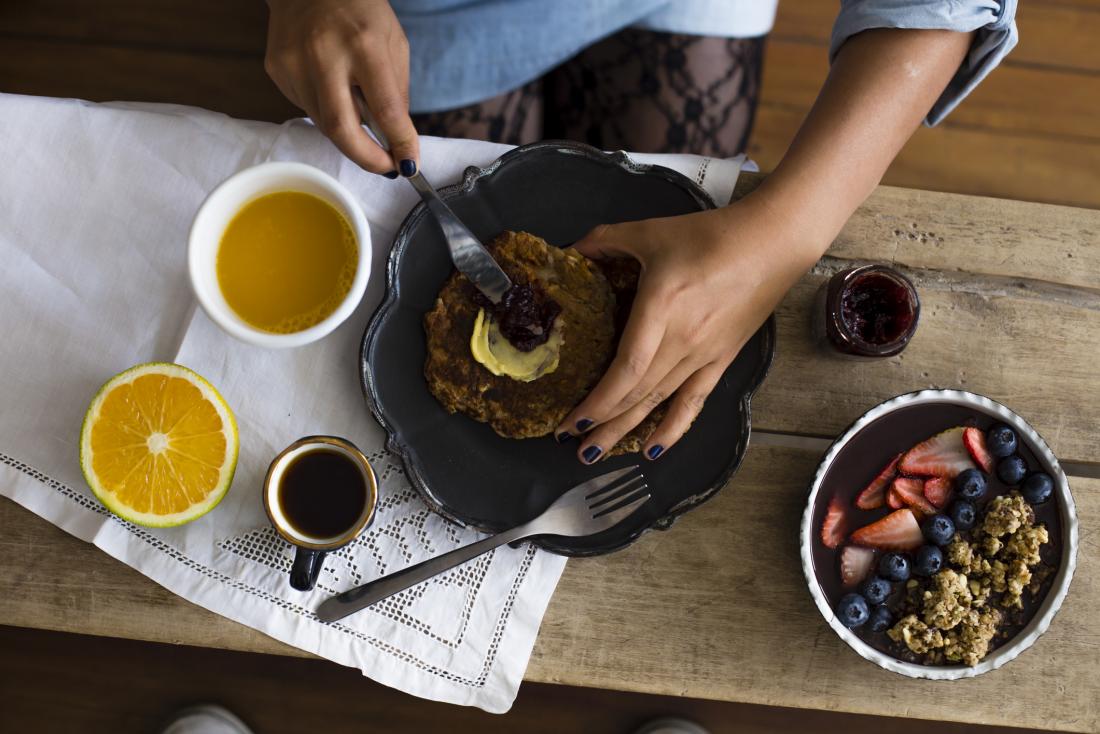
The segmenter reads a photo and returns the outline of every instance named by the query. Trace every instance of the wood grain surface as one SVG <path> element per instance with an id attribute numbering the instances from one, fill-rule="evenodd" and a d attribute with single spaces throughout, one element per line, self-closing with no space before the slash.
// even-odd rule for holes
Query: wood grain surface
<path id="1" fill-rule="evenodd" d="M 570 563 L 545 619 L 527 679 L 758 704 L 1078 731 L 1100 731 L 1100 542 L 1100 480 L 1071 480 L 1082 523 L 1079 567 L 1066 603 L 1047 635 L 1008 667 L 973 680 L 938 683 L 913 681 L 881 671 L 843 646 L 813 607 L 797 562 L 797 521 L 817 456 L 806 451 L 754 446 L 732 485 L 667 533 L 652 533 L 630 549 L 613 556 Z M 792 292 L 780 308 L 777 364 L 754 405 L 755 428 L 804 435 L 832 436 L 863 411 L 890 395 L 931 385 L 971 389 L 1001 400 L 1032 422 L 1064 460 L 1100 464 L 1095 431 L 1100 422 L 1100 211 L 881 187 L 847 225 L 827 256 Z M 7 92 L 194 104 L 246 118 L 281 120 L 299 114 L 268 81 L 262 67 L 266 9 L 259 0 L 36 0 L 0 4 L 0 89 Z M 1100 31 L 1100 0 L 1020 3 L 1021 46 L 942 126 L 918 131 L 886 175 L 886 183 L 1100 207 L 1100 141 L 1095 38 Z M 8 501 L 0 500 L 0 624 L 294 656 L 304 653 L 184 601 L 138 573 Z M 891 261 L 917 281 L 925 311 L 911 347 L 899 358 L 866 364 L 838 363 L 813 349 L 808 340 L 811 295 L 828 274 L 852 262 Z M 827 70 L 825 50 L 836 0 L 783 0 L 767 53 L 762 100 L 749 152 L 768 170 L 779 161 Z"/>
<path id="2" fill-rule="evenodd" d="M 148 734 L 161 731 L 169 715 L 183 706 L 212 701 L 228 707 L 258 734 L 446 732 L 450 734 L 514 734 L 518 732 L 559 732 L 589 734 L 625 734 L 658 717 L 679 716 L 699 723 L 711 734 L 775 734 L 779 732 L 844 732 L 848 734 L 880 734 L 887 726 L 891 734 L 924 734 L 930 722 L 743 704 L 532 683 L 524 684 L 507 715 L 490 714 L 473 707 L 456 706 L 413 697 L 364 678 L 357 670 L 310 660 L 49 632 L 0 626 L 0 731 L 95 734 Z M 1030 730 L 936 722 L 936 734 L 1030 734 Z M 119 682 L 125 681 L 125 698 L 120 701 Z"/>
<path id="3" fill-rule="evenodd" d="M 51 96 L 73 97 L 98 101 L 127 100 L 205 106 L 213 99 L 220 101 L 213 109 L 235 117 L 246 119 L 283 120 L 301 116 L 302 112 L 284 98 L 266 75 L 260 58 L 198 54 L 186 51 L 159 48 L 155 51 L 123 45 L 99 44 L 76 44 L 53 40 L 10 38 L 0 43 L 0 90 L 8 93 L 33 94 L 48 91 Z M 94 73 L 63 73 L 75 69 L 93 69 Z"/>
<path id="4" fill-rule="evenodd" d="M 1082 74 L 1058 68 L 1040 68 L 1007 63 L 988 77 L 948 118 L 951 127 L 965 127 L 1003 133 L 1016 133 L 1080 139 L 1085 142 L 1100 142 L 1100 129 L 1093 123 L 1100 112 L 1100 74 Z M 828 72 L 826 48 L 776 37 L 768 46 L 769 52 L 785 62 L 765 65 L 763 86 L 768 91 L 765 100 L 768 104 L 805 110 L 812 104 Z M 1032 104 L 1021 104 L 1026 99 Z"/>
<path id="5" fill-rule="evenodd" d="M 1031 422 L 1063 460 L 1092 464 L 1100 463 L 1094 427 L 1100 422 L 1100 391 L 1097 387 L 1096 357 L 1100 354 L 1100 211 L 885 187 L 879 187 L 847 224 L 823 260 L 788 295 L 777 311 L 778 355 L 768 379 L 754 402 L 753 426 L 758 430 L 832 437 L 872 406 L 901 392 L 931 387 L 969 389 L 1005 403 Z M 921 323 L 909 347 L 895 358 L 867 362 L 842 361 L 815 347 L 810 336 L 814 293 L 832 272 L 864 261 L 890 262 L 916 283 L 922 304 Z M 744 177 L 737 190 L 740 196 L 751 190 L 761 177 Z"/>
<path id="6" fill-rule="evenodd" d="M 531 681 L 767 705 L 926 719 L 1082 731 L 1100 730 L 1100 680 L 1089 672 L 1100 670 L 1100 621 L 1093 612 L 1100 603 L 1100 554 L 1094 530 L 1100 523 L 1100 480 L 1074 480 L 1072 484 L 1083 529 L 1079 565 L 1068 599 L 1047 634 L 1019 658 L 1001 669 L 972 680 L 949 682 L 914 681 L 877 668 L 850 651 L 829 628 L 812 603 L 799 565 L 797 533 L 806 490 L 820 456 L 803 450 L 752 447 L 736 480 L 712 501 L 681 519 L 670 532 L 652 532 L 629 549 L 610 556 L 570 562 L 548 611 L 526 677 Z M 134 571 L 6 500 L 0 502 L 0 578 L 4 578 L 0 617 L 5 624 L 165 642 L 302 656 L 300 652 L 180 599 Z"/>
<path id="7" fill-rule="evenodd" d="M 980 193 L 1017 200 L 1039 201 L 1100 208 L 1100 143 L 1021 133 L 997 133 L 945 124 L 938 128 L 919 128 L 896 158 L 883 179 L 884 183 L 900 187 L 931 188 L 930 182 L 935 181 L 937 189 L 958 193 Z M 748 152 L 765 171 L 774 170 L 803 121 L 807 109 L 767 104 L 759 108 Z"/>
<path id="8" fill-rule="evenodd" d="M 755 447 L 735 481 L 711 503 L 684 517 L 670 533 L 652 534 L 628 551 L 589 563 L 571 563 L 547 614 L 529 673 L 532 680 L 574 683 L 581 680 L 616 689 L 628 680 L 630 689 L 707 698 L 736 696 L 737 701 L 897 716 L 1084 731 L 1100 729 L 1100 682 L 1089 672 L 1100 670 L 1100 626 L 1093 612 L 1100 600 L 1100 555 L 1092 529 L 1100 519 L 1100 480 L 1071 481 L 1084 529 L 1078 569 L 1068 599 L 1047 634 L 1015 661 L 997 671 L 970 680 L 938 682 L 911 680 L 883 670 L 857 657 L 824 623 L 805 589 L 796 540 L 807 487 L 820 457 L 800 451 Z"/>
<path id="9" fill-rule="evenodd" d="M 1100 480 L 1076 479 L 1072 482 L 1083 528 L 1079 567 L 1069 598 L 1049 633 L 1017 661 L 975 680 L 943 683 L 916 682 L 878 669 L 845 648 L 811 604 L 797 557 L 797 528 L 805 493 L 819 456 L 808 451 L 752 446 L 739 476 L 713 502 L 683 518 L 672 533 L 652 533 L 632 548 L 614 556 L 571 562 L 547 614 L 527 677 L 532 680 L 749 703 L 967 722 L 1087 731 L 1100 727 L 1100 680 L 1083 672 L 1100 670 L 1100 554 L 1094 530 L 1100 523 Z M 754 429 L 831 437 L 873 404 L 898 393 L 931 385 L 972 389 L 1002 400 L 1032 422 L 1064 460 L 1095 462 L 1095 428 L 1100 418 L 1095 361 L 1100 349 L 1100 212 L 882 187 L 852 219 L 826 258 L 791 292 L 778 311 L 778 359 L 754 406 Z M 259 652 L 302 653 L 183 601 L 104 554 L 4 500 L 0 505 L 0 576 L 8 593 L 0 593 L 0 620 L 8 624 Z M 809 334 L 811 296 L 831 271 L 867 259 L 894 263 L 914 277 L 923 302 L 922 322 L 909 348 L 896 358 L 862 363 L 842 362 L 813 347 Z M 751 176 L 739 187 L 742 195 L 760 180 Z"/>
<path id="10" fill-rule="evenodd" d="M 0 91 L 102 100 L 126 99 L 198 105 L 240 117 L 278 121 L 302 114 L 281 96 L 262 69 L 268 11 L 260 0 L 32 0 L 0 4 Z M 921 129 L 886 173 L 885 184 L 1100 207 L 1100 141 L 1096 123 L 1100 98 L 1096 93 L 1100 59 L 1093 40 L 1100 32 L 1100 4 L 1087 0 L 1019 3 L 1020 46 L 937 129 Z M 827 70 L 826 46 L 838 6 L 837 0 L 783 0 L 766 51 L 760 107 L 748 150 L 768 170 L 775 168 L 812 101 Z"/>
<path id="11" fill-rule="evenodd" d="M 1020 43 L 1008 58 L 1007 63 L 1014 66 L 1030 65 L 1040 67 L 1100 71 L 1100 57 L 1096 53 L 1092 40 L 1100 31 L 1100 3 L 1095 0 L 1049 0 L 1045 2 L 1024 2 L 1018 4 L 1016 17 L 1020 32 Z M 827 46 L 832 25 L 840 5 L 839 0 L 800 0 L 794 2 L 780 1 L 773 37 L 823 46 Z"/>
<path id="12" fill-rule="evenodd" d="M 1095 92 L 1100 64 L 1094 40 L 1100 31 L 1100 4 L 1091 0 L 1060 0 L 1049 2 L 1021 2 L 1016 10 L 1020 44 L 937 128 L 918 130 L 885 174 L 884 184 L 1096 207 L 1100 204 L 1100 131 L 1095 122 L 1100 111 L 1100 97 Z M 760 105 L 749 151 L 765 171 L 774 169 L 810 106 L 827 71 L 827 45 L 839 4 L 838 0 L 782 0 L 768 45 Z"/>

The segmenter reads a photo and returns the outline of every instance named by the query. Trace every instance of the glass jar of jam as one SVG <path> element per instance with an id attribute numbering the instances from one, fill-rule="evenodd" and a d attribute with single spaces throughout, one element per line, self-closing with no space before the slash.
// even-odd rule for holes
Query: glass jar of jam
<path id="1" fill-rule="evenodd" d="M 815 340 L 820 344 L 843 356 L 854 358 L 875 358 L 892 356 L 901 352 L 909 342 L 917 327 L 920 310 L 919 296 L 911 281 L 899 272 L 885 265 L 872 264 L 843 270 L 832 276 L 819 290 L 813 311 Z"/>

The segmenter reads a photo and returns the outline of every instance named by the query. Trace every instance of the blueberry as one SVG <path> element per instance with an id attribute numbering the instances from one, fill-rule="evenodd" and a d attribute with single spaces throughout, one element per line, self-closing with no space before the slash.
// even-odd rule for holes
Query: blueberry
<path id="1" fill-rule="evenodd" d="M 836 613 L 841 623 L 850 628 L 855 628 L 861 626 L 867 622 L 870 615 L 869 607 L 866 600 L 860 594 L 850 593 L 841 598 L 836 607 Z"/>
<path id="2" fill-rule="evenodd" d="M 986 437 L 986 445 L 987 449 L 994 457 L 1001 458 L 1007 457 L 1011 455 L 1016 451 L 1017 445 L 1017 438 L 1015 432 L 1008 426 L 1002 423 L 993 425 L 987 432 Z"/>
<path id="3" fill-rule="evenodd" d="M 922 527 L 923 533 L 926 539 L 931 543 L 940 546 L 944 546 L 950 543 L 955 533 L 955 526 L 951 519 L 945 515 L 941 514 L 935 514 L 928 519 Z"/>
<path id="4" fill-rule="evenodd" d="M 871 612 L 869 623 L 870 628 L 873 632 L 880 633 L 885 631 L 891 627 L 893 623 L 893 617 L 889 609 L 884 605 L 878 605 Z"/>
<path id="5" fill-rule="evenodd" d="M 919 576 L 930 577 L 939 571 L 943 566 L 944 560 L 942 552 L 939 548 L 933 545 L 924 545 L 917 551 L 914 563 L 913 572 Z"/>
<path id="6" fill-rule="evenodd" d="M 1049 474 L 1041 471 L 1037 471 L 1028 475 L 1024 480 L 1021 488 L 1021 492 L 1023 496 L 1029 503 L 1034 505 L 1043 503 L 1050 499 L 1053 492 L 1053 481 Z"/>
<path id="7" fill-rule="evenodd" d="M 903 582 L 908 580 L 910 576 L 910 564 L 908 558 L 900 553 L 892 552 L 886 554 L 881 560 L 878 567 L 879 574 L 886 579 L 897 582 Z"/>
<path id="8" fill-rule="evenodd" d="M 948 514 L 957 530 L 969 530 L 976 524 L 976 508 L 971 502 L 964 500 L 957 500 L 949 507 Z"/>
<path id="9" fill-rule="evenodd" d="M 1008 485 L 1014 486 L 1019 484 L 1024 477 L 1027 471 L 1027 466 L 1025 461 L 1019 455 L 1011 455 L 999 461 L 996 468 L 997 474 L 1001 481 Z"/>
<path id="10" fill-rule="evenodd" d="M 973 468 L 969 468 L 959 473 L 955 481 L 955 486 L 956 490 L 961 497 L 968 500 L 975 501 L 981 498 L 985 493 L 987 486 L 986 476 L 980 470 Z"/>
<path id="11" fill-rule="evenodd" d="M 861 593 L 870 604 L 882 604 L 888 597 L 892 591 L 892 587 L 889 581 L 881 577 L 875 576 L 867 580 L 863 585 L 861 589 Z"/>

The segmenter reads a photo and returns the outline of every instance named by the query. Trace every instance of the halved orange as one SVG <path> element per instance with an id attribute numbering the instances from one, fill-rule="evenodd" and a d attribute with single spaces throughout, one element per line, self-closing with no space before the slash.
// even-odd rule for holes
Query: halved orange
<path id="1" fill-rule="evenodd" d="M 117 516 L 143 526 L 162 527 L 181 525 L 200 517 L 221 502 L 231 483 L 238 455 L 238 434 L 235 420 L 226 402 L 208 381 L 184 366 L 166 363 L 146 363 L 131 368 L 110 379 L 94 397 L 83 421 L 79 459 L 86 480 L 96 497 Z"/>

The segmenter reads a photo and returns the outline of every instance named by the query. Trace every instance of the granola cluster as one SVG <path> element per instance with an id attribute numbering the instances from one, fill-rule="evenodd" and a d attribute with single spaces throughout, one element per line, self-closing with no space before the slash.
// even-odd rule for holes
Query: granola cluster
<path id="1" fill-rule="evenodd" d="M 1050 540 L 1045 524 L 1036 524 L 1033 509 L 1018 492 L 995 497 L 989 502 L 982 522 L 971 531 L 969 540 L 957 535 L 945 550 L 946 567 L 924 584 L 911 579 L 907 584 L 903 609 L 906 613 L 886 634 L 918 655 L 928 655 L 934 660 L 975 665 L 985 656 L 1008 610 L 1023 608 L 1024 590 L 1036 595 L 1050 568 L 1035 569 L 1041 564 L 1040 547 Z"/>

